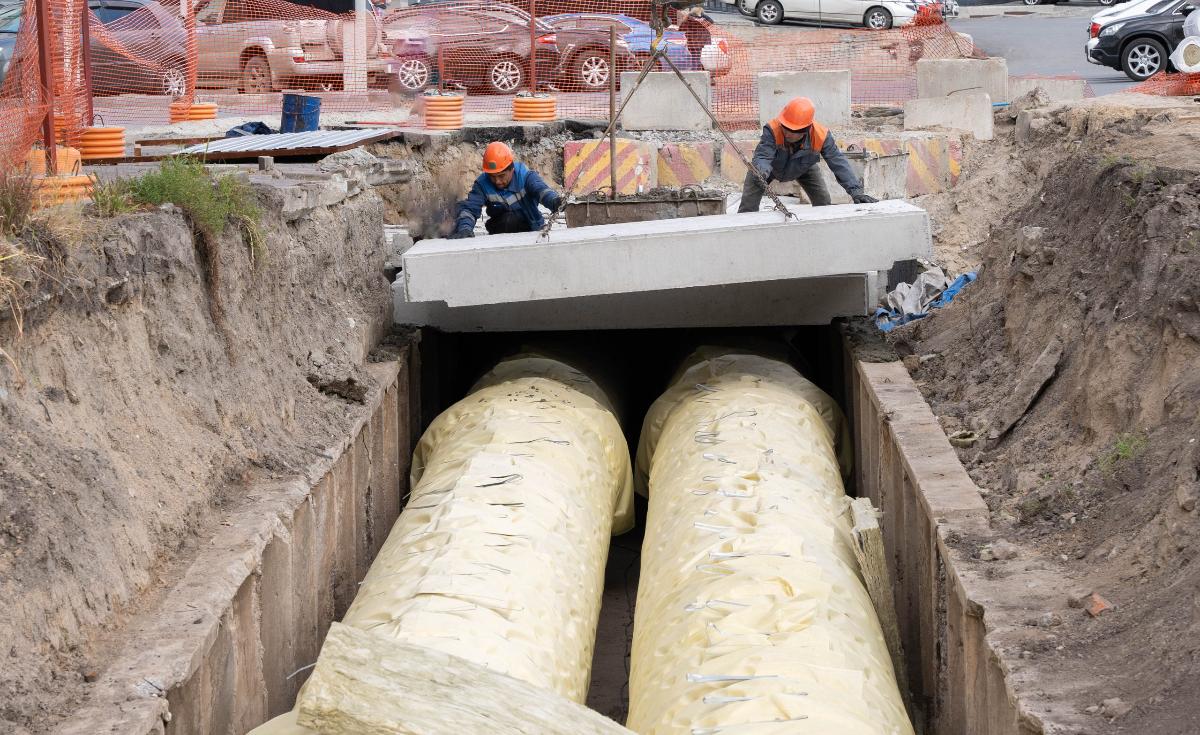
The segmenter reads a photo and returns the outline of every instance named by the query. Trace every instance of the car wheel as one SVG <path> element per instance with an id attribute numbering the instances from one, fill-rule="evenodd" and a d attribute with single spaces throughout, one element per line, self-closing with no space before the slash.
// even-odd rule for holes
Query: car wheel
<path id="1" fill-rule="evenodd" d="M 879 7 L 873 7 L 866 12 L 863 22 L 866 27 L 873 30 L 886 30 L 891 28 L 893 20 L 890 12 L 883 8 Z"/>
<path id="2" fill-rule="evenodd" d="M 1027 6 L 1035 6 L 1041 4 L 1041 0 L 1022 0 L 1023 4 Z"/>
<path id="3" fill-rule="evenodd" d="M 401 60 L 396 66 L 396 81 L 400 88 L 406 91 L 415 92 L 424 90 L 430 83 L 432 76 L 432 69 L 430 64 L 426 59 L 415 57 L 409 57 Z"/>
<path id="4" fill-rule="evenodd" d="M 586 91 L 593 91 L 606 89 L 609 83 L 610 66 L 608 57 L 596 51 L 586 51 L 578 55 L 573 66 L 574 70 L 573 78 Z"/>
<path id="5" fill-rule="evenodd" d="M 753 17 L 757 14 L 752 4 L 752 0 L 737 0 L 735 6 L 740 14 L 747 17 Z"/>
<path id="6" fill-rule="evenodd" d="M 494 91 L 501 94 L 513 94 L 524 85 L 524 71 L 521 63 L 517 59 L 505 57 L 494 62 L 487 69 L 487 85 Z"/>
<path id="7" fill-rule="evenodd" d="M 255 55 L 249 57 L 243 65 L 239 90 L 244 93 L 251 94 L 268 93 L 272 91 L 272 82 L 271 73 L 268 61 L 264 56 Z"/>
<path id="8" fill-rule="evenodd" d="M 1099 0 L 1100 4 L 1107 7 L 1111 6 L 1115 4 L 1116 0 Z"/>
<path id="9" fill-rule="evenodd" d="M 1127 76 L 1134 81 L 1144 81 L 1166 67 L 1166 51 L 1162 44 L 1153 39 L 1145 38 L 1139 38 L 1129 43 L 1122 53 L 1122 67 Z"/>
<path id="10" fill-rule="evenodd" d="M 184 96 L 187 91 L 187 77 L 183 67 L 179 65 L 171 64 L 163 73 L 160 80 L 160 87 L 158 91 L 164 95 L 176 99 Z"/>
<path id="11" fill-rule="evenodd" d="M 776 25 L 782 22 L 784 18 L 784 12 L 783 7 L 778 0 L 764 0 L 756 7 L 756 16 L 758 21 L 767 25 Z"/>

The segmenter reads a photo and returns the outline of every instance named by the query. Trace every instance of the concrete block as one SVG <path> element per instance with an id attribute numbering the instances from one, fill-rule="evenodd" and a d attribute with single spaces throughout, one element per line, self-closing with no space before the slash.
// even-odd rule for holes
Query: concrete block
<path id="1" fill-rule="evenodd" d="M 1078 101 L 1084 99 L 1086 94 L 1086 81 L 1082 79 L 1068 79 L 1017 77 L 1009 77 L 1008 91 L 1012 100 L 1017 99 L 1028 92 L 1040 87 L 1047 94 L 1052 102 Z"/>
<path id="2" fill-rule="evenodd" d="M 917 99 L 906 102 L 904 106 L 904 130 L 918 130 L 932 128 L 939 128 L 970 133 L 978 140 L 992 140 L 994 136 L 994 118 L 991 98 L 987 94 L 974 93 L 929 99 Z"/>
<path id="3" fill-rule="evenodd" d="M 714 153 L 713 144 L 706 143 L 666 143 L 659 148 L 657 159 L 657 185 L 661 187 L 674 188 L 690 185 L 701 185 L 714 174 Z"/>
<path id="4" fill-rule="evenodd" d="M 895 261 L 931 256 L 931 242 L 928 216 L 923 210 L 898 200 L 867 205 L 845 205 L 795 210 L 790 220 L 775 212 L 699 217 L 579 228 L 553 232 L 544 239 L 534 232 L 461 240 L 424 240 L 413 247 L 404 257 L 406 301 L 443 301 L 452 307 L 542 300 L 861 273 L 889 269 Z"/>
<path id="5" fill-rule="evenodd" d="M 404 301 L 402 289 L 395 289 L 394 316 L 396 323 L 432 326 L 447 332 L 492 332 L 672 328 L 724 328 L 758 326 L 829 325 L 834 318 L 867 315 L 879 301 L 878 277 L 872 273 L 808 279 L 784 280 L 574 298 L 481 306 L 449 307 L 441 303 L 411 303 Z"/>
<path id="6" fill-rule="evenodd" d="M 793 98 L 803 96 L 812 99 L 816 110 L 816 121 L 828 126 L 845 126 L 851 122 L 851 72 L 847 70 L 830 70 L 826 71 L 796 71 L 764 72 L 758 74 L 758 92 L 760 124 L 764 125 L 776 116 L 786 103 Z"/>
<path id="7" fill-rule="evenodd" d="M 610 149 L 608 140 L 572 141 L 564 144 L 564 186 L 571 194 L 586 194 L 611 187 Z M 649 143 L 628 139 L 617 139 L 617 160 L 618 192 L 624 194 L 633 194 L 650 189 L 654 184 L 657 155 L 655 149 Z"/>
<path id="8" fill-rule="evenodd" d="M 632 99 L 624 109 L 621 119 L 621 126 L 626 130 L 710 130 L 713 122 L 673 72 L 651 72 L 635 92 L 634 87 L 640 72 L 623 72 L 620 79 L 622 104 L 632 95 Z M 694 90 L 707 107 L 711 107 L 711 91 L 708 72 L 683 72 L 687 86 Z"/>
<path id="9" fill-rule="evenodd" d="M 752 159 L 754 151 L 758 143 L 757 139 L 742 141 L 738 140 L 732 145 L 726 141 L 723 145 L 720 164 L 720 171 L 722 178 L 739 185 L 743 182 L 748 169 L 734 150 L 739 151 L 745 156 L 746 160 Z"/>
<path id="10" fill-rule="evenodd" d="M 1002 57 L 993 57 L 985 59 L 924 59 L 917 62 L 917 98 L 933 98 L 959 95 L 974 92 L 982 92 L 988 94 L 994 102 L 1008 102 L 1012 100 L 1008 87 L 1009 80 L 1006 60 Z"/>

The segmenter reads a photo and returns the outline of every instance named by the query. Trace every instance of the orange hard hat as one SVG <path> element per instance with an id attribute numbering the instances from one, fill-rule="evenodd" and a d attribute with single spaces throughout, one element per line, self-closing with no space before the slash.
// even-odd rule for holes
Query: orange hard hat
<path id="1" fill-rule="evenodd" d="M 782 126 L 791 130 L 801 130 L 810 126 L 814 119 L 814 105 L 808 97 L 799 97 L 790 101 L 783 109 L 777 119 Z"/>
<path id="2" fill-rule="evenodd" d="M 492 142 L 486 147 L 483 158 L 483 172 L 491 174 L 502 172 L 514 164 L 513 152 L 510 147 L 502 142 Z"/>

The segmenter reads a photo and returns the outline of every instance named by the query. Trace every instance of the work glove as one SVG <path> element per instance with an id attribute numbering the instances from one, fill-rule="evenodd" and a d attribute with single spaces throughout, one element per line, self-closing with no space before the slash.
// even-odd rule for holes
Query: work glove
<path id="1" fill-rule="evenodd" d="M 455 239 L 474 238 L 474 232 L 470 229 L 459 229 L 449 235 L 448 239 Z"/>
<path id="2" fill-rule="evenodd" d="M 879 200 L 863 192 L 852 193 L 853 202 L 857 204 L 868 203 L 877 203 Z"/>

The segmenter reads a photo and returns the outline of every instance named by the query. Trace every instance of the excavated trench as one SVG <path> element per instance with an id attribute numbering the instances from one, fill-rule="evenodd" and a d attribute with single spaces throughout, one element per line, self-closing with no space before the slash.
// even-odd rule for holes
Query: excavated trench
<path id="1" fill-rule="evenodd" d="M 252 484 L 246 503 L 230 507 L 219 529 L 186 569 L 174 569 L 160 606 L 135 619 L 131 629 L 144 644 L 123 648 L 58 733 L 244 733 L 291 708 L 332 622 L 341 620 L 407 498 L 409 464 L 415 442 L 438 414 L 464 396 L 474 381 L 502 358 L 527 348 L 554 354 L 583 368 L 608 390 L 631 450 L 636 448 L 645 414 L 685 357 L 701 344 L 782 350 L 790 362 L 841 406 L 849 422 L 855 465 L 846 493 L 868 499 L 881 511 L 885 554 L 905 657 L 906 702 L 917 733 L 1040 733 L 1021 712 L 1009 677 L 990 635 L 996 624 L 977 602 L 993 595 L 971 549 L 992 539 L 987 509 L 924 398 L 892 351 L 842 324 L 781 329 L 611 331 L 563 333 L 448 334 L 429 329 L 388 335 L 369 370 L 374 384 L 363 397 L 358 419 L 295 479 Z M 619 723 L 628 715 L 631 640 L 647 507 L 638 497 L 635 530 L 614 538 L 610 546 L 587 706 Z M 377 311 L 358 326 L 365 346 L 391 321 Z M 339 390 L 332 380 L 322 391 Z"/>
<path id="2" fill-rule="evenodd" d="M 529 348 L 568 359 L 583 367 L 617 399 L 616 411 L 632 448 L 636 446 L 643 417 L 682 359 L 699 345 L 719 344 L 780 352 L 845 408 L 858 457 L 847 493 L 868 497 L 883 511 L 888 566 L 896 584 L 895 600 L 906 654 L 907 703 L 918 732 L 1020 732 L 1001 670 L 989 650 L 976 610 L 963 608 L 966 593 L 952 568 L 944 532 L 948 511 L 978 533 L 969 480 L 955 490 L 948 462 L 958 463 L 932 415 L 898 363 L 866 363 L 839 326 L 759 330 L 681 330 L 463 335 L 424 330 L 387 339 L 401 366 L 384 371 L 381 392 L 367 400 L 373 415 L 358 426 L 310 489 L 292 486 L 272 508 L 255 507 L 214 545 L 228 547 L 223 559 L 237 558 L 237 572 L 214 585 L 209 571 L 192 569 L 175 592 L 191 598 L 182 612 L 158 621 L 157 634 L 167 635 L 187 618 L 199 629 L 165 647 L 118 662 L 110 676 L 109 697 L 127 698 L 116 718 L 103 699 L 78 714 L 61 732 L 153 732 L 144 725 L 158 721 L 167 733 L 244 732 L 291 708 L 331 622 L 340 620 L 401 507 L 408 455 L 423 426 L 465 393 L 473 381 L 498 359 Z M 619 723 L 628 715 L 630 654 L 646 505 L 638 498 L 636 530 L 614 538 L 610 548 L 587 705 Z M 909 415 L 908 436 L 896 436 L 889 424 L 900 411 Z M 167 666 L 176 680 L 141 675 Z M 143 698 L 129 697 L 130 675 Z M 277 513 L 279 521 L 262 522 L 263 511 Z M 938 486 L 928 497 L 922 483 Z"/>

